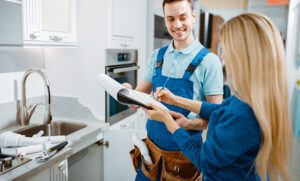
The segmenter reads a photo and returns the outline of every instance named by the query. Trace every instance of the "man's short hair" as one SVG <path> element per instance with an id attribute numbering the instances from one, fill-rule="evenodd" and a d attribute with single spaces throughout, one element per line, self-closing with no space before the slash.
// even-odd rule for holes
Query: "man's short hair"
<path id="1" fill-rule="evenodd" d="M 190 5 L 192 12 L 194 10 L 193 5 L 193 0 L 163 0 L 163 1 L 162 5 L 163 9 L 164 12 L 164 8 L 166 4 L 169 4 L 174 2 L 183 1 L 187 1 Z"/>

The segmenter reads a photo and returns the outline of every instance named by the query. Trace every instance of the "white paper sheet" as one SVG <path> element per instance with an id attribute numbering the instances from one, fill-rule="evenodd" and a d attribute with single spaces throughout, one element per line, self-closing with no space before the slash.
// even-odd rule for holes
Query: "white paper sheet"
<path id="1" fill-rule="evenodd" d="M 99 74 L 97 79 L 99 84 L 100 84 L 103 89 L 108 93 L 116 100 L 117 100 L 117 94 L 121 89 L 125 88 L 124 86 L 110 77 L 103 73 L 102 73 L 100 74 Z"/>
<path id="2" fill-rule="evenodd" d="M 119 91 L 124 88 L 128 91 L 128 95 L 127 96 L 145 105 L 149 106 L 151 102 L 154 103 L 159 106 L 164 107 L 167 111 L 168 109 L 162 103 L 158 101 L 151 95 L 137 91 L 130 89 L 125 88 L 122 84 L 121 84 L 105 74 L 104 75 L 103 73 L 98 75 L 98 82 L 105 91 L 109 94 L 116 100 L 118 101 L 118 97 L 117 96 Z"/>

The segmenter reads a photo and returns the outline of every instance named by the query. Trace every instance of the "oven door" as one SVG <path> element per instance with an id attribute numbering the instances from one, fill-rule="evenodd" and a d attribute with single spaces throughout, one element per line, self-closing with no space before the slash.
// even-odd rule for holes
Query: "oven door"
<path id="1" fill-rule="evenodd" d="M 127 65 L 117 66 L 112 66 L 106 67 L 106 74 L 115 80 L 120 83 L 124 83 L 126 82 L 131 83 L 132 87 L 136 87 L 137 83 L 137 70 L 140 68 L 135 64 L 131 64 Z M 126 105 L 121 104 L 113 98 L 113 97 L 106 93 L 106 100 L 105 98 L 106 106 L 106 122 L 110 123 L 111 126 L 113 124 L 136 112 L 132 110 Z"/>

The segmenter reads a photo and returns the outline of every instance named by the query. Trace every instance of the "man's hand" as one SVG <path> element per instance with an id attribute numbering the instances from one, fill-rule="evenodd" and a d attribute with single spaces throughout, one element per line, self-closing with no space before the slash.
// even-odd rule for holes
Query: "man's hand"
<path id="1" fill-rule="evenodd" d="M 126 83 L 121 84 L 126 88 L 132 89 L 132 85 L 126 82 Z"/>
<path id="2" fill-rule="evenodd" d="M 206 129 L 207 127 L 208 122 L 206 120 L 202 119 L 195 119 L 191 120 L 186 118 L 186 117 L 179 113 L 175 112 L 170 112 L 174 120 L 176 120 L 177 124 L 181 127 L 182 127 L 187 130 L 193 130 L 198 131 Z"/>
<path id="3" fill-rule="evenodd" d="M 134 105 L 128 105 L 129 108 L 134 111 L 138 109 L 139 107 L 140 109 L 140 106 Z M 132 89 L 132 85 L 128 83 L 124 83 L 122 84 L 125 88 Z"/>

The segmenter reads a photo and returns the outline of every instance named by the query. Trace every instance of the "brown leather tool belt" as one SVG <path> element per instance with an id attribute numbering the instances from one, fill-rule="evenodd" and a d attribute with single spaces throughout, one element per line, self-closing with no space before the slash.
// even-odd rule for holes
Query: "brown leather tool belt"
<path id="1" fill-rule="evenodd" d="M 158 175 L 161 168 L 161 175 L 160 180 L 164 181 L 194 181 L 200 179 L 200 173 L 194 165 L 179 151 L 169 151 L 163 150 L 159 148 L 148 138 L 143 140 L 148 147 L 153 164 L 150 164 L 146 161 L 144 159 L 139 150 L 136 146 L 130 153 L 135 170 L 138 171 L 141 161 L 142 163 L 141 169 L 145 176 L 152 180 L 157 180 Z"/>

